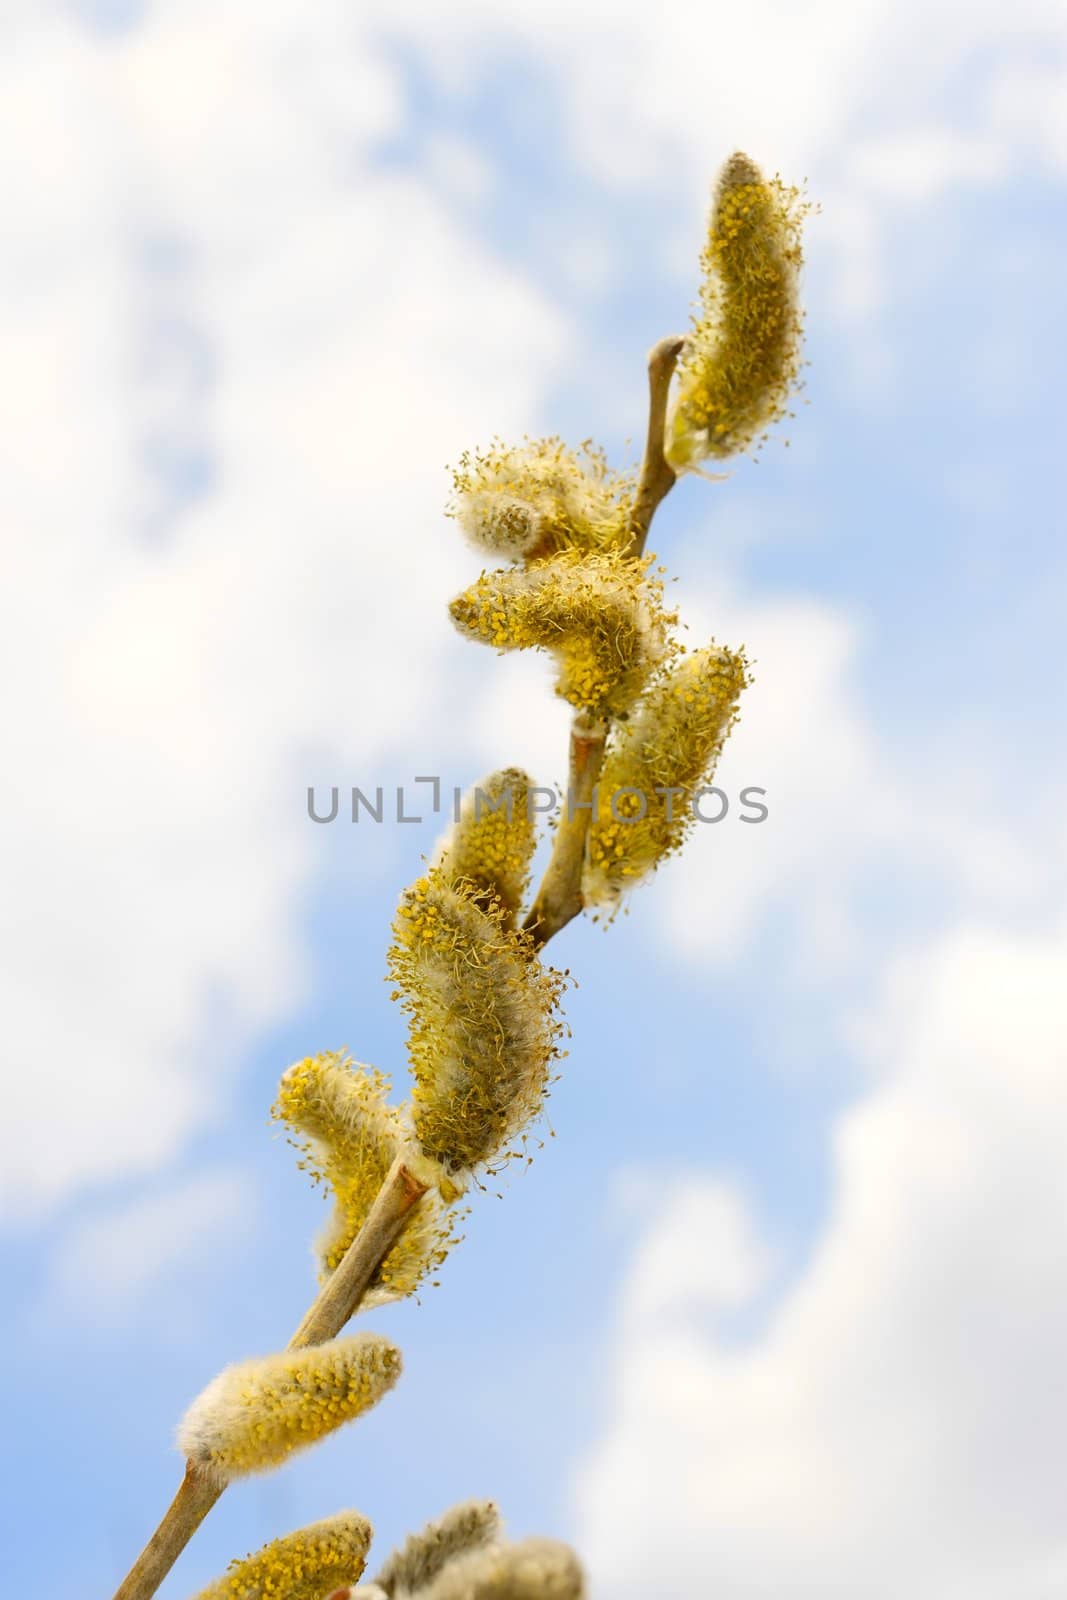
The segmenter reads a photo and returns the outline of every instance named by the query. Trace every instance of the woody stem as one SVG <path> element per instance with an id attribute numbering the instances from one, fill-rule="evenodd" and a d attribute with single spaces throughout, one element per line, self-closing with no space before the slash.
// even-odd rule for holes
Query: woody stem
<path id="1" fill-rule="evenodd" d="M 568 787 L 549 863 L 524 926 L 540 948 L 583 910 L 581 885 L 586 842 L 609 729 L 609 724 L 582 712 L 575 717 L 571 727 L 568 772 Z M 671 381 L 684 344 L 683 336 L 670 336 L 656 343 L 648 356 L 649 410 L 645 450 L 629 523 L 630 539 L 629 556 L 641 557 L 655 512 L 677 479 L 664 454 L 667 405 Z"/>

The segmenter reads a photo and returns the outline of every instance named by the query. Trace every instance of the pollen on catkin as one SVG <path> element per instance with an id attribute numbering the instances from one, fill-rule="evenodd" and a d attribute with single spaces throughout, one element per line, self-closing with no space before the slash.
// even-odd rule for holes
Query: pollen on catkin
<path id="1" fill-rule="evenodd" d="M 797 299 L 797 282 L 803 258 L 801 239 L 803 222 L 811 208 L 796 190 L 777 179 L 766 180 L 749 157 L 737 152 L 722 169 L 714 200 L 707 243 L 702 254 L 701 306 L 678 367 L 678 378 L 667 431 L 666 457 L 677 472 L 693 467 L 702 459 L 727 457 L 752 447 L 770 425 L 782 418 L 801 369 L 802 316 Z"/>
<path id="2" fill-rule="evenodd" d="M 389 1597 L 421 1591 L 451 1561 L 496 1539 L 500 1532 L 499 1512 L 493 1502 L 472 1500 L 457 1505 L 416 1534 L 410 1536 L 400 1548 L 391 1554 L 373 1582 Z"/>
<path id="3" fill-rule="evenodd" d="M 444 838 L 434 858 L 434 864 L 451 880 L 466 879 L 473 887 L 477 898 L 485 904 L 499 903 L 505 910 L 509 925 L 513 924 L 527 889 L 537 838 L 530 802 L 532 780 L 518 768 L 506 768 L 486 778 L 465 796 L 458 821 Z"/>
<path id="4" fill-rule="evenodd" d="M 453 497 L 448 509 L 472 544 L 515 562 L 550 555 L 566 548 L 605 549 L 626 545 L 634 483 L 631 475 L 613 472 L 603 452 L 588 440 L 575 452 L 556 436 L 541 440 L 525 440 L 521 446 L 507 446 L 496 440 L 485 452 L 466 452 L 453 472 Z"/>
<path id="5" fill-rule="evenodd" d="M 178 1427 L 177 1445 L 187 1458 L 215 1476 L 220 1483 L 276 1467 L 295 1452 L 320 1440 L 348 1421 L 371 1409 L 396 1382 L 401 1370 L 401 1353 L 393 1343 L 380 1335 L 363 1333 L 303 1349 L 289 1350 L 225 1368 L 193 1402 Z"/>
<path id="6" fill-rule="evenodd" d="M 396 1590 L 394 1600 L 581 1600 L 586 1593 L 583 1572 L 573 1551 L 561 1542 L 540 1538 L 531 1538 L 515 1544 L 494 1544 L 460 1557 L 448 1563 L 430 1583 L 417 1590 Z"/>
<path id="7" fill-rule="evenodd" d="M 693 822 L 692 795 L 707 778 L 736 719 L 738 699 L 749 678 L 744 654 L 711 646 L 689 655 L 650 691 L 627 723 L 617 728 L 598 783 L 596 809 L 590 825 L 582 890 L 587 904 L 611 904 L 680 847 Z"/>
<path id="8" fill-rule="evenodd" d="M 294 1064 L 283 1076 L 272 1115 L 288 1127 L 292 1141 L 302 1155 L 300 1164 L 316 1182 L 325 1182 L 335 1198 L 331 1214 L 314 1247 L 322 1281 L 336 1269 L 367 1217 L 393 1161 L 411 1138 L 403 1110 L 388 1103 L 390 1080 L 374 1068 L 353 1062 L 345 1052 L 324 1052 Z M 360 1305 L 366 1308 L 412 1294 L 427 1275 L 441 1265 L 455 1241 L 454 1219 L 439 1194 L 431 1191 L 410 1211 L 400 1234 L 377 1268 Z"/>
<path id="9" fill-rule="evenodd" d="M 484 907 L 467 879 L 452 880 L 438 868 L 432 868 L 404 893 L 394 921 L 388 968 L 396 987 L 393 994 L 409 1017 L 409 1054 L 413 1074 L 412 1121 L 421 1153 L 444 1178 L 461 1177 L 477 1168 L 489 1168 L 540 1109 L 546 1095 L 562 1025 L 555 1013 L 564 982 L 562 975 L 539 963 L 528 934 L 507 927 L 502 908 Z"/>
<path id="10" fill-rule="evenodd" d="M 560 671 L 555 692 L 574 706 L 598 714 L 622 712 L 638 697 L 653 670 L 670 654 L 669 628 L 677 616 L 662 609 L 662 585 L 648 574 L 652 558 L 633 559 L 616 553 L 567 552 L 550 559 L 534 562 L 527 568 L 486 572 L 449 606 L 453 621 L 464 635 L 504 650 L 535 647 L 553 653 Z"/>
<path id="11" fill-rule="evenodd" d="M 343 1512 L 275 1540 L 247 1558 L 232 1562 L 227 1572 L 201 1592 L 195 1600 L 324 1600 L 339 1588 L 356 1583 L 364 1570 L 372 1535 L 370 1523 L 355 1511 Z"/>

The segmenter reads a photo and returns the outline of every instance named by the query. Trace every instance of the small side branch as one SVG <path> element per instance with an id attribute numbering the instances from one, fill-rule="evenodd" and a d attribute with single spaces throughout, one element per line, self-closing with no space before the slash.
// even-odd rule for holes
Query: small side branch
<path id="1" fill-rule="evenodd" d="M 608 726 L 579 713 L 571 727 L 568 791 L 547 870 L 524 926 L 540 948 L 583 910 L 581 882 L 593 797 L 603 763 Z M 664 454 L 666 415 L 671 381 L 685 341 L 684 336 L 670 336 L 656 343 L 648 357 L 649 413 L 645 452 L 630 518 L 630 556 L 640 557 L 656 510 L 677 479 Z"/>
<path id="2" fill-rule="evenodd" d="M 608 725 L 580 713 L 574 720 L 571 730 L 568 787 L 554 841 L 550 860 L 536 898 L 524 925 L 538 947 L 542 946 L 580 913 L 583 907 L 581 884 L 586 842 L 594 801 L 594 794 L 603 762 Z"/>
<path id="3" fill-rule="evenodd" d="M 322 1343 L 337 1336 L 356 1310 L 377 1268 L 400 1232 L 409 1213 L 427 1191 L 398 1157 L 394 1162 L 361 1229 L 338 1266 L 327 1281 L 291 1339 L 288 1348 L 294 1349 Z"/>
<path id="4" fill-rule="evenodd" d="M 659 505 L 674 485 L 677 477 L 664 455 L 666 414 L 671 381 L 685 342 L 684 336 L 670 336 L 659 341 L 650 351 L 648 361 L 649 395 L 649 416 L 644 456 L 630 521 L 631 546 L 630 552 L 634 557 L 642 554 L 652 520 Z"/>
<path id="5" fill-rule="evenodd" d="M 322 1343 L 337 1336 L 354 1314 L 376 1270 L 403 1227 L 406 1218 L 427 1191 L 398 1157 L 394 1162 L 359 1233 L 309 1309 L 289 1344 L 290 1350 Z M 224 1486 L 190 1462 L 180 1486 L 161 1523 L 115 1595 L 114 1600 L 151 1600 L 193 1535 L 224 1492 Z"/>

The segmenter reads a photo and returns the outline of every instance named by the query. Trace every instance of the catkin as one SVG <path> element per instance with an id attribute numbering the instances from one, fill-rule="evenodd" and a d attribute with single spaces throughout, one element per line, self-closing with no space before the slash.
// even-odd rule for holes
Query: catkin
<path id="1" fill-rule="evenodd" d="M 411 1137 L 402 1110 L 388 1103 L 389 1080 L 374 1068 L 352 1062 L 346 1052 L 324 1052 L 292 1065 L 283 1076 L 272 1115 L 287 1126 L 302 1155 L 301 1165 L 332 1191 L 334 1202 L 330 1217 L 315 1246 L 321 1279 L 325 1280 L 336 1269 L 365 1220 L 398 1153 Z M 442 1263 L 455 1240 L 453 1220 L 439 1194 L 431 1191 L 410 1211 L 401 1232 L 376 1269 L 360 1305 L 369 1307 L 409 1295 Z"/>
<path id="2" fill-rule="evenodd" d="M 683 470 L 706 458 L 724 458 L 750 448 L 769 426 L 785 415 L 788 398 L 799 377 L 802 323 L 797 297 L 797 283 L 802 260 L 801 231 L 809 207 L 778 179 L 766 180 L 749 157 L 737 152 L 726 164 L 718 182 L 702 264 L 701 304 L 679 365 L 677 386 L 667 432 L 667 458 L 676 470 Z"/>
<path id="3" fill-rule="evenodd" d="M 512 926 L 526 894 L 537 837 L 530 803 L 532 780 L 518 768 L 507 768 L 486 778 L 464 798 L 458 820 L 443 841 L 432 863 L 452 880 L 466 879 L 473 887 L 477 899 L 489 905 L 497 901 L 504 910 L 508 924 Z"/>
<path id="4" fill-rule="evenodd" d="M 401 1370 L 401 1352 L 387 1338 L 366 1332 L 308 1348 L 286 1351 L 226 1367 L 189 1407 L 178 1429 L 177 1445 L 187 1458 L 212 1474 L 221 1483 L 276 1467 L 291 1455 L 335 1431 L 342 1424 L 371 1409 L 396 1382 Z"/>
<path id="5" fill-rule="evenodd" d="M 195 1600 L 322 1600 L 340 1587 L 356 1583 L 364 1570 L 372 1534 L 370 1523 L 357 1513 L 348 1511 L 310 1525 L 271 1542 L 250 1557 L 233 1562 L 227 1572 L 198 1595 Z"/>
<path id="6" fill-rule="evenodd" d="M 388 1596 L 417 1592 L 431 1582 L 448 1563 L 491 1542 L 500 1533 L 500 1517 L 494 1502 L 471 1500 L 453 1507 L 440 1518 L 406 1540 L 404 1544 L 390 1556 L 373 1582 Z"/>
<path id="7" fill-rule="evenodd" d="M 667 658 L 670 649 L 669 626 L 677 619 L 662 608 L 662 586 L 649 575 L 650 558 L 634 559 L 620 555 L 567 552 L 551 559 L 534 562 L 527 568 L 486 572 L 450 605 L 450 613 L 458 629 L 467 636 L 502 649 L 540 648 L 553 654 L 559 668 L 556 692 L 571 704 L 597 715 L 623 711 L 637 698 L 653 670 Z"/>
<path id="8" fill-rule="evenodd" d="M 561 1028 L 555 1012 L 564 982 L 560 974 L 536 961 L 529 936 L 506 926 L 502 911 L 482 906 L 467 880 L 452 881 L 438 868 L 432 868 L 405 893 L 396 914 L 389 964 L 397 998 L 409 1017 L 409 1054 L 414 1077 L 412 1125 L 424 1156 L 445 1174 L 459 1177 L 491 1163 L 541 1109 Z"/>
<path id="9" fill-rule="evenodd" d="M 627 724 L 617 730 L 598 783 L 596 809 L 590 827 L 582 889 L 587 904 L 611 904 L 680 847 L 693 822 L 691 802 L 695 791 L 708 776 L 735 719 L 738 699 L 748 677 L 743 653 L 712 647 L 691 654 L 650 691 Z"/>
<path id="10" fill-rule="evenodd" d="M 514 562 L 553 554 L 566 548 L 605 549 L 624 546 L 628 537 L 629 511 L 633 488 L 632 477 L 611 471 L 603 453 L 588 440 L 575 452 L 557 437 L 510 446 L 495 442 L 487 451 L 465 453 L 453 473 L 453 498 L 449 511 L 473 545 Z"/>
<path id="11" fill-rule="evenodd" d="M 393 1600 L 581 1600 L 585 1592 L 583 1573 L 574 1553 L 564 1544 L 549 1539 L 531 1538 L 516 1544 L 492 1545 L 460 1557 L 446 1565 L 430 1583 L 417 1590 L 397 1590 Z"/>

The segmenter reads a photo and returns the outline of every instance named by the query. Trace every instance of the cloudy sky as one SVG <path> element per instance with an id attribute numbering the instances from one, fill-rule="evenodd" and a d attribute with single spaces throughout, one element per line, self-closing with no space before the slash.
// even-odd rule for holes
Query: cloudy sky
<path id="1" fill-rule="evenodd" d="M 386 1543 L 468 1494 L 497 1496 L 513 1530 L 572 1538 L 589 1564 L 595 1600 L 1047 1600 L 1067 1583 L 1067 1019 L 1067 769 L 1062 746 L 1067 559 L 1055 520 L 1063 431 L 1067 18 L 1061 3 L 750 0 L 747 6 L 336 0 L 9 0 L 0 22 L 0 471 L 4 495 L 3 1074 L 0 1166 L 8 1480 L 2 1502 L 4 1563 L 17 1592 L 107 1596 L 154 1524 L 181 1469 L 170 1439 L 184 1405 L 225 1361 L 281 1346 L 314 1288 L 307 1247 L 321 1211 L 266 1117 L 279 1072 L 297 1055 L 343 1045 L 404 1081 L 403 1029 L 381 980 L 391 910 L 438 824 L 315 827 L 304 808 L 309 783 L 392 787 L 435 772 L 448 787 L 519 762 L 546 784 L 561 776 L 567 721 L 540 660 L 499 660 L 453 635 L 445 604 L 479 566 L 442 515 L 449 461 L 495 434 L 594 436 L 625 462 L 642 434 L 646 348 L 687 323 L 710 181 L 735 146 L 810 189 L 807 392 L 787 435 L 718 485 L 685 480 L 662 511 L 653 541 L 693 635 L 746 644 L 758 675 L 719 775 L 725 792 L 767 788 L 767 823 L 709 825 L 610 930 L 575 925 L 552 951 L 574 974 L 571 1054 L 551 1104 L 553 1137 L 525 1175 L 478 1199 L 440 1287 L 372 1318 L 405 1348 L 405 1380 L 375 1414 L 279 1474 L 232 1490 L 161 1592 L 177 1600 L 275 1533 L 353 1504 Z"/>

